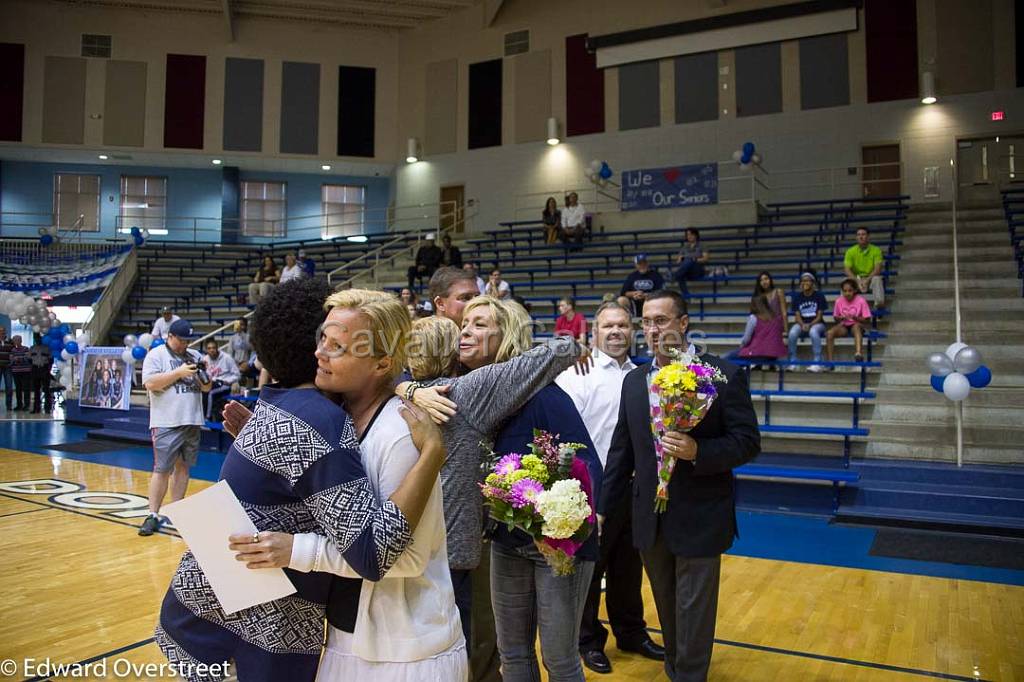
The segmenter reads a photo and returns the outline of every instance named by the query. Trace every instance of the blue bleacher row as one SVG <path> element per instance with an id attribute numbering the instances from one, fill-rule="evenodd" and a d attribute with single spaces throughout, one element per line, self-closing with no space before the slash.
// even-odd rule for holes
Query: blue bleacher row
<path id="1" fill-rule="evenodd" d="M 1004 211 L 1008 225 L 1010 238 L 1018 270 L 1017 274 L 1022 283 L 1021 293 L 1024 297 L 1024 232 L 1018 234 L 1018 228 L 1024 227 L 1024 188 L 1013 188 L 1001 192 Z"/>

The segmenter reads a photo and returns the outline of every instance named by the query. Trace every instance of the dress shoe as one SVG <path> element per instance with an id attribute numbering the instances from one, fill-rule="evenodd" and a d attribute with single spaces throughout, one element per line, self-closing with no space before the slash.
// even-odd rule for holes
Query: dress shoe
<path id="1" fill-rule="evenodd" d="M 612 667 L 609 660 L 603 651 L 596 650 L 588 651 L 582 653 L 582 659 L 585 666 L 596 673 L 603 674 L 608 674 L 612 672 Z"/>
<path id="2" fill-rule="evenodd" d="M 626 647 L 622 646 L 618 647 L 620 650 L 639 654 L 649 659 L 659 661 L 663 661 L 665 657 L 665 650 L 663 646 L 656 644 L 652 639 L 647 639 L 637 646 Z"/>

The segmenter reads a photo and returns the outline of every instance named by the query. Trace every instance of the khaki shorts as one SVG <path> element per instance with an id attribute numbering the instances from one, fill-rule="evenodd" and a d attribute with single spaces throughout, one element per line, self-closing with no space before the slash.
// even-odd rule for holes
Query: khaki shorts
<path id="1" fill-rule="evenodd" d="M 173 470 L 178 456 L 190 467 L 194 466 L 197 462 L 201 431 L 199 426 L 189 425 L 176 427 L 159 427 L 151 428 L 151 436 L 154 454 L 154 471 L 158 473 L 168 473 Z"/>

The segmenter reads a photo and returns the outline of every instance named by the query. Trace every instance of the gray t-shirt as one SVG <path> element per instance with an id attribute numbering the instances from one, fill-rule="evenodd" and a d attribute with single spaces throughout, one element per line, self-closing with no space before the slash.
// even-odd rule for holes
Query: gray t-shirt
<path id="1" fill-rule="evenodd" d="M 149 391 L 150 403 L 150 428 L 162 427 L 164 428 L 191 425 L 204 425 L 201 391 L 198 381 L 194 378 L 179 380 L 160 392 Z M 164 344 L 148 352 L 143 363 L 142 380 L 145 384 L 153 376 L 174 370 L 186 363 L 184 358 L 172 354 Z M 187 350 L 188 356 L 194 361 L 200 357 L 195 351 Z"/>

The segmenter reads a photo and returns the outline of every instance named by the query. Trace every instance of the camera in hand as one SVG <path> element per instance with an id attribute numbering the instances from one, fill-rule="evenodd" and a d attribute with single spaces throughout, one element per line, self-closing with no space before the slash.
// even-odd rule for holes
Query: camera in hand
<path id="1" fill-rule="evenodd" d="M 190 363 L 197 371 L 196 377 L 200 383 L 205 384 L 210 383 L 211 379 L 206 369 L 207 366 L 205 361 L 202 360 L 198 360 Z"/>

